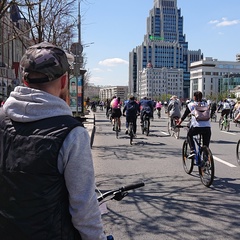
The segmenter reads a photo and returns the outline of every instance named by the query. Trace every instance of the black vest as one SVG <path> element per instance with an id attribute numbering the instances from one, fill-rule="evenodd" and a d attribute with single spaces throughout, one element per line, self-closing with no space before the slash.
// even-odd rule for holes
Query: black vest
<path id="1" fill-rule="evenodd" d="M 12 121 L 0 113 L 0 239 L 5 240 L 65 240 L 81 239 L 80 235 L 71 222 L 71 217 L 69 211 L 69 205 L 68 194 L 63 175 L 59 173 L 57 164 L 58 154 L 64 140 L 69 132 L 76 126 L 82 126 L 81 123 L 70 116 L 64 116 L 54 117 L 29 123 L 21 123 Z"/>

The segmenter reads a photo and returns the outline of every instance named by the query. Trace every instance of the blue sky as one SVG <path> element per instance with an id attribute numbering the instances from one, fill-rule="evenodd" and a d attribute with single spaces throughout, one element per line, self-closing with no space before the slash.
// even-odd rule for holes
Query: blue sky
<path id="1" fill-rule="evenodd" d="M 146 20 L 149 15 L 149 11 L 153 8 L 154 0 L 81 0 L 81 16 L 82 22 L 81 33 L 82 43 L 86 45 L 84 52 L 86 56 L 87 63 L 86 68 L 90 73 L 90 83 L 103 86 L 109 85 L 116 86 L 128 85 L 128 69 L 129 53 L 137 46 L 142 44 L 144 36 L 146 33 Z M 181 10 L 181 14 L 184 18 L 183 30 L 189 45 L 189 50 L 196 50 L 201 49 L 205 57 L 211 57 L 225 61 L 235 61 L 237 53 L 240 53 L 240 16 L 239 12 L 240 6 L 240 0 L 178 0 L 177 5 Z M 95 44 L 88 44 L 93 42 Z"/>

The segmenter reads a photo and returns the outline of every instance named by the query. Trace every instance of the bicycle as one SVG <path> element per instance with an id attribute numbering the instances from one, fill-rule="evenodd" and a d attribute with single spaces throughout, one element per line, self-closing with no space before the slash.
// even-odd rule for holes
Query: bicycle
<path id="1" fill-rule="evenodd" d="M 161 108 L 157 108 L 157 115 L 160 120 L 161 117 Z"/>
<path id="2" fill-rule="evenodd" d="M 215 111 L 214 110 L 211 114 L 211 118 L 210 116 L 211 121 L 215 121 L 216 123 L 217 119 L 217 115 Z"/>
<path id="3" fill-rule="evenodd" d="M 135 135 L 134 133 L 133 126 L 133 122 L 131 121 L 129 122 L 128 123 L 128 128 L 127 132 L 130 137 L 130 145 L 134 144 L 133 143 L 133 139 Z M 124 113 L 123 116 L 126 116 Z"/>
<path id="4" fill-rule="evenodd" d="M 236 150 L 236 155 L 238 164 L 240 165 L 240 138 L 237 143 Z"/>
<path id="5" fill-rule="evenodd" d="M 219 124 L 219 128 L 222 132 L 223 128 L 224 128 L 225 131 L 229 131 L 230 127 L 230 122 L 228 118 L 227 119 L 226 115 L 225 113 L 223 117 L 220 117 Z"/>
<path id="6" fill-rule="evenodd" d="M 177 139 L 179 139 L 180 133 L 180 129 L 177 125 L 177 123 L 179 119 L 178 117 L 174 117 L 173 120 L 173 124 L 171 128 L 171 118 L 169 118 L 168 125 L 168 132 L 170 136 L 173 136 Z"/>
<path id="7" fill-rule="evenodd" d="M 120 119 L 116 117 L 112 120 L 114 121 L 113 127 L 114 125 L 113 130 L 114 130 L 116 134 L 116 138 L 118 139 L 118 136 L 120 131 L 119 120 L 117 119 Z"/>
<path id="8" fill-rule="evenodd" d="M 204 186 L 209 187 L 212 183 L 214 179 L 214 174 L 215 170 L 213 156 L 211 150 L 206 146 L 202 146 L 202 135 L 197 135 L 193 137 L 193 138 L 195 146 L 195 157 L 189 158 L 190 152 L 191 151 L 187 140 L 184 141 L 182 149 L 182 159 L 183 167 L 185 171 L 187 174 L 191 174 L 193 170 L 194 165 L 198 166 L 198 169 L 201 181 Z M 183 126 L 178 126 L 181 127 Z"/>
<path id="9" fill-rule="evenodd" d="M 143 123 L 141 125 L 142 130 L 142 134 L 145 134 L 147 136 L 149 135 L 150 127 L 150 118 L 149 114 L 145 113 L 144 112 L 143 119 Z"/>
<path id="10" fill-rule="evenodd" d="M 134 144 L 133 143 L 134 134 L 133 127 L 133 122 L 129 122 L 128 129 L 128 133 L 130 137 L 130 145 Z"/>
<path id="11" fill-rule="evenodd" d="M 104 193 L 103 193 L 97 188 L 96 187 L 96 192 L 98 195 L 97 199 L 99 203 L 100 209 L 104 209 L 101 213 L 104 214 L 106 210 L 105 209 L 107 209 L 106 204 L 107 201 L 112 200 L 120 201 L 125 197 L 128 195 L 128 191 L 133 190 L 137 188 L 143 187 L 146 184 L 143 182 L 139 182 L 141 183 L 133 184 L 121 187 L 117 189 L 108 191 Z M 114 240 L 113 236 L 112 235 L 108 235 L 110 236 L 107 236 L 107 240 Z M 108 196 L 109 197 L 112 196 L 109 200 Z M 108 199 L 104 201 L 103 201 L 104 199 Z M 104 206 L 101 206 L 102 205 Z"/>

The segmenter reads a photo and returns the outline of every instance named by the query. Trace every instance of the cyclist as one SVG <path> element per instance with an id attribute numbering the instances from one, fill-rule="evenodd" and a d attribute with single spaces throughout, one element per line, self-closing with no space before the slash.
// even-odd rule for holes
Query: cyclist
<path id="1" fill-rule="evenodd" d="M 124 133 L 128 134 L 128 128 L 129 122 L 133 122 L 133 131 L 136 138 L 137 122 L 137 114 L 140 112 L 139 105 L 135 100 L 135 98 L 134 96 L 130 96 L 129 100 L 124 107 L 123 112 L 123 114 L 124 116 L 126 111 L 126 132 Z"/>
<path id="2" fill-rule="evenodd" d="M 221 119 L 225 118 L 224 117 L 224 115 L 226 115 L 226 119 L 227 119 L 229 114 L 230 114 L 230 109 L 231 109 L 230 105 L 227 100 L 228 99 L 224 99 L 224 101 L 220 103 L 219 107 L 218 108 L 218 113 L 221 109 L 222 110 L 221 113 Z"/>
<path id="3" fill-rule="evenodd" d="M 181 106 L 179 100 L 178 100 L 176 95 L 173 95 L 170 99 L 170 101 L 168 105 L 168 116 L 170 117 L 171 125 L 171 129 L 173 126 L 174 117 L 175 118 L 180 118 L 181 116 L 180 110 Z"/>
<path id="4" fill-rule="evenodd" d="M 94 100 L 91 104 L 91 110 L 94 112 L 96 112 L 96 108 L 97 110 L 96 106 L 96 102 Z"/>
<path id="5" fill-rule="evenodd" d="M 110 105 L 111 101 L 108 99 L 107 98 L 105 103 L 106 109 L 106 116 L 108 119 L 109 115 Z"/>
<path id="6" fill-rule="evenodd" d="M 198 91 L 194 92 L 194 94 L 193 101 L 188 104 L 184 113 L 180 120 L 179 119 L 178 125 L 182 125 L 181 124 L 187 116 L 188 116 L 190 112 L 192 116 L 191 118 L 190 127 L 188 131 L 187 136 L 188 141 L 191 151 L 189 156 L 187 157 L 191 158 L 195 156 L 194 144 L 193 137 L 195 135 L 201 134 L 203 138 L 203 145 L 209 147 L 211 135 L 211 127 L 210 122 L 209 120 L 205 121 L 196 120 L 195 114 L 195 110 L 196 106 L 208 106 L 207 102 L 203 101 L 202 98 L 202 93 L 201 91 Z"/>
<path id="7" fill-rule="evenodd" d="M 210 103 L 210 118 L 212 118 L 217 109 L 217 105 L 216 101 L 214 101 Z"/>
<path id="8" fill-rule="evenodd" d="M 144 97 L 144 98 L 140 100 L 139 104 L 140 110 L 140 115 L 141 120 L 140 122 L 142 126 L 143 123 L 143 118 L 145 114 L 149 116 L 151 119 L 153 116 L 153 105 L 151 100 L 147 99 L 147 97 Z"/>
<path id="9" fill-rule="evenodd" d="M 119 131 L 121 131 L 121 122 L 120 118 L 122 115 L 121 108 L 121 104 L 120 97 L 118 97 L 114 96 L 112 100 L 110 106 L 111 104 L 112 113 L 111 117 L 113 121 L 113 132 L 114 130 L 114 119 L 118 118 L 117 119 L 119 128 Z"/>
<path id="10" fill-rule="evenodd" d="M 156 103 L 156 107 L 158 115 L 160 116 L 161 112 L 162 105 L 161 101 L 159 101 Z"/>
<path id="11" fill-rule="evenodd" d="M 240 101 L 236 101 L 238 102 L 236 103 L 233 110 L 234 114 L 234 122 L 238 122 L 238 120 L 240 117 Z"/>

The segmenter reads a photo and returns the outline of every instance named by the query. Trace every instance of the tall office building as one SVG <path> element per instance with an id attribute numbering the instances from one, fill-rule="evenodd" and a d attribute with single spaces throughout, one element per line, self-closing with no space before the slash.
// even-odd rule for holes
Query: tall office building
<path id="1" fill-rule="evenodd" d="M 154 0 L 154 6 L 150 11 L 147 20 L 147 32 L 144 36 L 144 40 L 142 44 L 133 49 L 129 54 L 129 93 L 140 96 L 141 88 L 141 84 L 138 79 L 141 79 L 141 74 L 149 62 L 152 64 L 153 68 L 160 69 L 162 68 L 167 69 L 179 69 L 183 70 L 183 83 L 182 90 L 183 88 L 182 98 L 189 98 L 190 76 L 189 70 L 191 59 L 198 61 L 202 59 L 203 57 L 200 50 L 196 51 L 188 51 L 188 43 L 184 34 L 183 33 L 183 18 L 181 15 L 181 10 L 177 8 L 177 0 Z M 154 85 L 150 82 L 154 80 L 149 78 L 148 81 L 149 86 Z M 158 81 L 166 82 L 166 78 Z M 151 88 L 151 91 L 156 91 L 156 89 Z M 167 93 L 171 94 L 171 88 Z M 161 95 L 160 91 L 159 95 Z"/>

